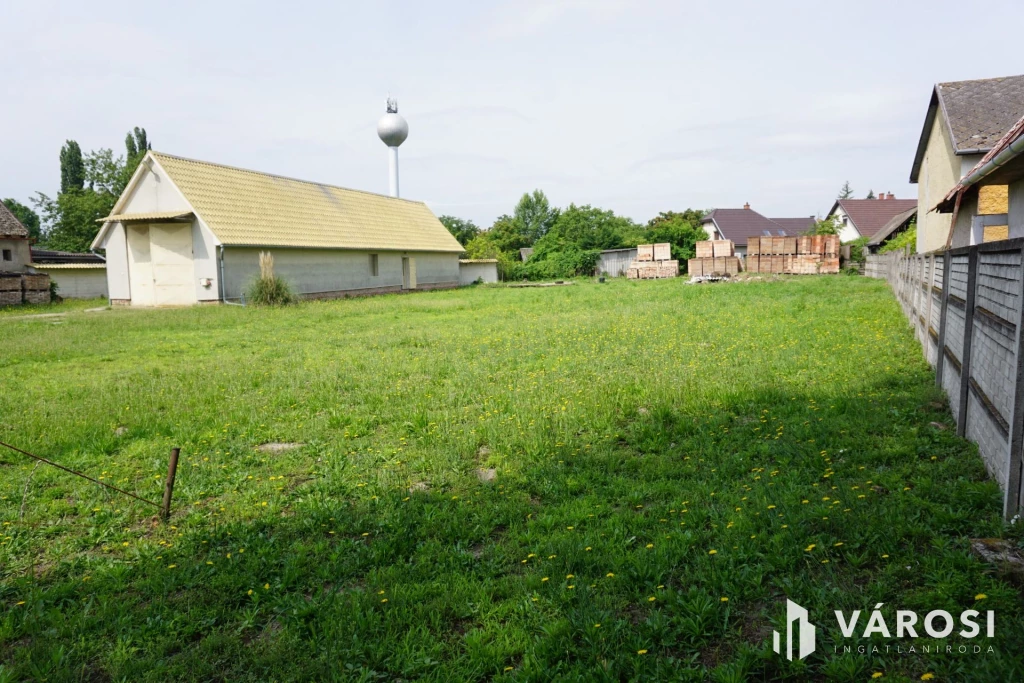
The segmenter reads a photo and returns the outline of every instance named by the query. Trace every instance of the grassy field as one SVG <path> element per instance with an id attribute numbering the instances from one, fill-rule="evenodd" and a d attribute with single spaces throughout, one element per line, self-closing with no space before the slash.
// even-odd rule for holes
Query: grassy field
<path id="1" fill-rule="evenodd" d="M 1020 534 L 1000 521 L 1001 496 L 971 445 L 928 423 L 952 424 L 947 408 L 886 284 L 857 277 L 804 277 L 781 281 L 689 286 L 678 280 L 530 289 L 483 288 L 317 303 L 276 310 L 230 307 L 151 311 L 72 312 L 61 319 L 0 320 L 0 438 L 158 501 L 170 447 L 183 449 L 171 525 L 158 524 L 151 508 L 5 450 L 0 458 L 0 681 L 310 680 L 540 681 L 703 680 L 867 680 L 879 672 L 888 680 L 1024 681 L 1022 596 L 970 555 L 966 539 Z M 882 604 L 891 625 L 895 609 L 996 609 L 995 653 L 976 655 L 835 655 L 836 634 L 820 628 L 818 652 L 792 664 L 771 652 L 771 629 L 784 630 L 785 596 L 812 610 L 812 619 Z M 268 441 L 300 444 L 282 453 L 258 449 Z"/>

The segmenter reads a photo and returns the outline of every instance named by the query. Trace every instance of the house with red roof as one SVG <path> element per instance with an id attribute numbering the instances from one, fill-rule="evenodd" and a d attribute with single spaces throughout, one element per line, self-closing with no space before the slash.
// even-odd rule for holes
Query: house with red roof
<path id="1" fill-rule="evenodd" d="M 875 199 L 837 199 L 827 217 L 836 218 L 840 229 L 839 235 L 842 243 L 847 243 L 865 236 L 871 241 L 880 231 L 887 228 L 890 235 L 898 233 L 897 227 L 905 227 L 916 214 L 917 199 L 897 199 L 890 193 L 883 192 Z M 900 226 L 891 226 L 889 222 L 903 214 Z"/>
<path id="2" fill-rule="evenodd" d="M 702 220 L 702 225 L 710 240 L 730 240 L 734 242 L 736 255 L 745 257 L 749 237 L 767 236 L 792 237 L 806 234 L 815 225 L 815 218 L 811 216 L 799 218 L 768 218 L 753 210 L 747 202 L 742 209 L 713 209 Z"/>

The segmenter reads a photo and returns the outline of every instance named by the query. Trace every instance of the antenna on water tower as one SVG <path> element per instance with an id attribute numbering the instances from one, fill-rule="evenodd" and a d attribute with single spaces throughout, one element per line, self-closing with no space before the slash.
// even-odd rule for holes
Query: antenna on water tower
<path id="1" fill-rule="evenodd" d="M 380 119 L 377 125 L 377 133 L 381 140 L 388 146 L 389 158 L 389 194 L 393 197 L 399 197 L 398 162 L 398 147 L 406 140 L 409 130 L 408 125 L 404 118 L 398 114 L 398 101 L 390 97 L 387 100 L 387 107 L 385 115 Z"/>

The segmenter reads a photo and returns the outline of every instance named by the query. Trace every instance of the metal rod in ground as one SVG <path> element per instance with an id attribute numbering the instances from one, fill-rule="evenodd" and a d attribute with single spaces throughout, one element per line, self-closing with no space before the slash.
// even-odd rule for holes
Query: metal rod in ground
<path id="1" fill-rule="evenodd" d="M 170 455 L 167 477 L 163 496 L 163 500 L 161 508 L 161 516 L 165 522 L 169 519 L 173 492 L 180 449 L 178 448 L 172 448 Z"/>
<path id="2" fill-rule="evenodd" d="M 14 451 L 82 478 L 104 487 L 108 488 L 142 502 L 159 508 L 160 504 L 147 500 L 129 492 L 116 487 L 79 472 L 58 464 L 40 456 L 31 453 L 1 441 L 0 445 Z"/>

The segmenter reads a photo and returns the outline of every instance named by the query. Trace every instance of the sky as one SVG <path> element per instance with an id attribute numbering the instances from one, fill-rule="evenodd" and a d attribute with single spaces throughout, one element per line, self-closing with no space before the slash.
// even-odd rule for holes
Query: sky
<path id="1" fill-rule="evenodd" d="M 426 201 L 435 213 L 457 215 L 487 227 L 525 192 L 540 188 L 556 206 L 591 204 L 643 221 L 669 209 L 741 207 L 744 203 L 773 218 L 827 213 L 846 179 L 859 197 L 871 190 L 916 198 L 910 169 L 934 82 L 1013 75 L 1024 70 L 1016 42 L 984 41 L 985 51 L 958 50 L 963 2 L 647 2 L 643 0 L 517 0 L 513 2 L 277 1 L 71 2 L 7 0 L 0 4 L 0 72 L 5 104 L 0 109 L 0 195 L 27 203 L 37 190 L 54 195 L 59 185 L 59 150 L 66 139 L 75 139 L 85 151 L 107 146 L 122 154 L 124 136 L 133 126 L 144 126 L 158 151 L 308 180 L 383 193 L 388 189 L 387 150 L 374 131 L 389 94 L 397 99 L 411 131 L 399 154 L 402 197 Z M 1017 2 L 988 2 L 988 16 L 1016 17 Z M 973 28 L 969 40 L 984 40 Z"/>

